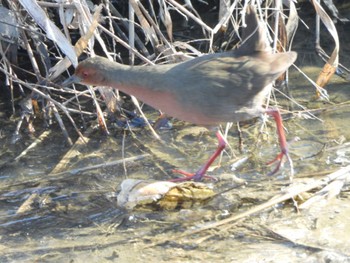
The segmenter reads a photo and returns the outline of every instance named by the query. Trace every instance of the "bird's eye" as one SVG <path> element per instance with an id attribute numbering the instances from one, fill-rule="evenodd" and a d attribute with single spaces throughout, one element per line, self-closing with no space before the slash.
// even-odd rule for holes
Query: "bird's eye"
<path id="1" fill-rule="evenodd" d="M 84 72 L 82 73 L 83 77 L 88 77 L 88 73 L 86 72 Z"/>

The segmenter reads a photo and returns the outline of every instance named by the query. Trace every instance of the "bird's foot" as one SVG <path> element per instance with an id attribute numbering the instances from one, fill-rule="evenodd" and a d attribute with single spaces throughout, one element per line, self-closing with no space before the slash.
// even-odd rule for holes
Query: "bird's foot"
<path id="1" fill-rule="evenodd" d="M 268 174 L 272 175 L 276 173 L 280 168 L 282 164 L 284 158 L 283 157 L 285 156 L 290 166 L 290 180 L 292 180 L 294 176 L 294 172 L 293 163 L 291 158 L 288 152 L 288 147 L 286 139 L 282 122 L 282 118 L 280 113 L 278 109 L 269 109 L 265 112 L 269 115 L 273 117 L 276 123 L 277 128 L 277 132 L 279 139 L 280 146 L 281 152 L 276 156 L 277 157 L 267 164 L 271 164 L 277 162 L 277 166 L 276 167 L 273 171 Z"/>
<path id="2" fill-rule="evenodd" d="M 269 173 L 268 172 L 268 176 L 270 176 L 274 174 L 279 171 L 279 170 L 282 165 L 284 157 L 285 156 L 289 164 L 290 168 L 290 180 L 292 180 L 294 176 L 294 171 L 293 162 L 287 150 L 282 150 L 273 160 L 267 163 L 267 165 L 270 165 L 274 163 L 277 163 L 276 167 Z"/>
<path id="3" fill-rule="evenodd" d="M 227 143 L 222 134 L 218 131 L 216 134 L 218 139 L 218 146 L 216 150 L 209 159 L 203 166 L 201 169 L 200 169 L 195 173 L 189 173 L 184 171 L 178 170 L 174 170 L 174 172 L 181 174 L 186 176 L 187 177 L 173 179 L 169 181 L 176 182 L 180 182 L 193 180 L 194 181 L 200 181 L 204 178 L 206 178 L 217 181 L 217 179 L 213 177 L 206 175 L 206 173 L 208 169 L 215 160 L 221 153 L 224 149 Z"/>

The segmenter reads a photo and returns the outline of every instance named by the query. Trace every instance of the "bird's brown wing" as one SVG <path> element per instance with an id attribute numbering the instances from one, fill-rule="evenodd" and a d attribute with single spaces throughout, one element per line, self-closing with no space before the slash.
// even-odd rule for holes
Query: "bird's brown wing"
<path id="1" fill-rule="evenodd" d="M 270 84 L 295 61 L 296 55 L 294 52 L 275 54 L 265 53 L 259 52 L 255 55 L 239 57 L 235 57 L 232 52 L 222 53 L 223 54 L 210 55 L 181 64 L 169 71 L 168 75 L 176 94 L 183 105 L 191 110 L 194 108 L 198 111 L 206 115 L 211 119 L 215 119 L 219 122 L 230 121 L 237 121 L 254 117 L 259 111 L 266 94 L 264 90 Z M 248 113 L 238 117 L 236 114 L 244 109 Z"/>

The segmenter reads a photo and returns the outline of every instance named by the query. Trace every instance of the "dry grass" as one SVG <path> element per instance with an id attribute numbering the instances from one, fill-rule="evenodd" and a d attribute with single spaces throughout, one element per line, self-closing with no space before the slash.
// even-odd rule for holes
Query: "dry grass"
<path id="1" fill-rule="evenodd" d="M 67 119 L 80 135 L 77 121 L 85 123 L 93 115 L 107 134 L 108 130 L 102 110 L 107 109 L 112 112 L 119 111 L 118 102 L 119 94 L 115 91 L 100 88 L 78 90 L 74 88 L 63 88 L 59 85 L 71 71 L 71 65 L 76 66 L 79 60 L 97 54 L 125 64 L 142 64 L 176 63 L 205 53 L 218 52 L 234 48 L 240 41 L 240 27 L 244 26 L 246 1 L 234 1 L 227 6 L 222 2 L 209 4 L 204 1 L 196 1 L 196 6 L 181 4 L 174 0 L 148 1 L 119 1 L 114 5 L 109 1 L 103 1 L 104 4 L 94 5 L 89 1 L 64 1 L 60 3 L 45 1 L 23 0 L 16 1 L 4 0 L 2 27 L 4 27 L 1 52 L 2 56 L 0 71 L 4 74 L 13 107 L 13 111 L 15 115 L 15 102 L 19 95 L 28 103 L 22 103 L 21 120 L 30 118 L 34 115 L 42 117 L 45 123 L 58 122 L 68 142 L 73 144 L 65 127 Z M 288 8 L 276 0 L 276 7 L 265 3 L 257 8 L 260 18 L 268 22 L 272 45 L 277 50 L 290 49 L 299 19 L 293 1 Z M 337 67 L 339 47 L 336 47 L 329 63 L 332 71 Z M 326 92 L 310 79 L 321 95 L 326 96 Z M 332 29 L 332 21 L 326 19 Z M 95 107 L 90 107 L 92 100 Z M 20 123 L 16 132 L 19 133 Z"/>

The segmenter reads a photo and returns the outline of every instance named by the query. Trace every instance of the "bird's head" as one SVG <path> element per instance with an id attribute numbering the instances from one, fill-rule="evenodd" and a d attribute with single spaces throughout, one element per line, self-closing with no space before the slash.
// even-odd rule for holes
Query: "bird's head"
<path id="1" fill-rule="evenodd" d="M 104 84 L 105 78 L 103 73 L 105 65 L 108 61 L 107 59 L 100 57 L 92 57 L 94 58 L 89 58 L 80 63 L 79 64 L 75 70 L 75 72 L 72 76 L 65 80 L 62 84 L 64 86 L 68 86 L 72 84 L 78 84 L 95 85 L 95 86 Z"/>

